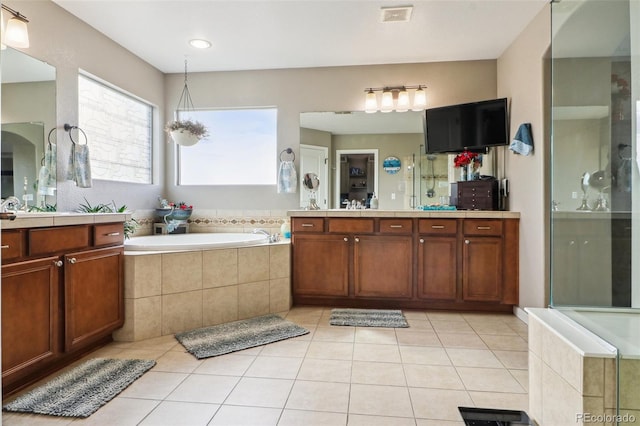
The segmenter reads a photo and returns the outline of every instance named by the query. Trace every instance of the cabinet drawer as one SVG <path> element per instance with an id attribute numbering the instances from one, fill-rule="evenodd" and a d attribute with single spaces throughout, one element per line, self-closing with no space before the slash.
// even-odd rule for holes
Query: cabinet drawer
<path id="1" fill-rule="evenodd" d="M 112 224 L 107 224 L 95 225 L 93 228 L 93 240 L 95 246 L 115 245 L 121 245 L 124 241 L 124 223 L 114 223 Z"/>
<path id="2" fill-rule="evenodd" d="M 424 234 L 437 234 L 439 235 L 446 234 L 448 235 L 457 233 L 457 220 L 453 219 L 420 219 L 419 222 L 419 233 Z"/>
<path id="3" fill-rule="evenodd" d="M 29 246 L 29 255 L 35 256 L 89 247 L 90 243 L 90 239 L 89 226 L 73 226 L 50 228 L 34 229 L 30 229 L 28 234 Z"/>
<path id="4" fill-rule="evenodd" d="M 412 233 L 413 228 L 412 223 L 412 219 L 380 219 L 380 233 Z"/>
<path id="5" fill-rule="evenodd" d="M 374 219 L 329 219 L 328 232 L 353 233 L 372 233 L 374 230 Z"/>
<path id="6" fill-rule="evenodd" d="M 482 235 L 501 236 L 503 231 L 503 222 L 500 220 L 465 220 L 463 230 L 465 235 Z"/>
<path id="7" fill-rule="evenodd" d="M 323 232 L 323 218 L 292 218 L 292 232 Z"/>
<path id="8" fill-rule="evenodd" d="M 1 238 L 1 249 L 2 247 L 1 255 L 3 261 L 10 260 L 18 258 L 22 256 L 24 252 L 23 233 L 20 231 L 10 231 L 2 231 Z"/>

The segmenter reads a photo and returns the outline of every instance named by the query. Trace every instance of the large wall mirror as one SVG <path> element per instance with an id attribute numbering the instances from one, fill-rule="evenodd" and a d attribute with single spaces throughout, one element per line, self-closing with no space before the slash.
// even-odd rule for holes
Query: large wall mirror
<path id="1" fill-rule="evenodd" d="M 330 166 L 326 182 L 320 182 L 329 188 L 329 208 L 344 208 L 346 201 L 361 201 L 363 205 L 367 205 L 374 192 L 379 200 L 379 209 L 409 209 L 420 205 L 436 203 L 449 195 L 448 155 L 424 156 L 424 112 L 397 112 L 369 114 L 359 111 L 355 112 L 305 112 L 300 114 L 300 142 L 305 145 L 326 147 L 329 153 L 327 162 Z M 383 168 L 386 159 L 398 159 L 400 168 Z"/>
<path id="2" fill-rule="evenodd" d="M 56 205 L 55 186 L 55 157 L 46 159 L 52 163 L 49 172 L 54 176 L 52 184 L 38 187 L 38 177 L 44 165 L 49 144 L 47 138 L 50 130 L 56 126 L 56 71 L 54 67 L 17 50 L 8 47 L 1 51 L 2 102 L 1 109 L 1 162 L 0 166 L 2 199 L 12 195 L 19 198 L 22 202 L 26 201 L 30 207 L 44 208 Z M 55 131 L 51 136 L 51 143 L 55 144 Z"/>

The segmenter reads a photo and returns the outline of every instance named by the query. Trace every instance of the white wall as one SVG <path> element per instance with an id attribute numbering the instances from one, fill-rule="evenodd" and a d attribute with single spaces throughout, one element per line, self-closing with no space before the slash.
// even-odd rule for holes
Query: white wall
<path id="1" fill-rule="evenodd" d="M 542 307 L 548 305 L 549 295 L 549 214 L 550 208 L 548 184 L 549 160 L 548 95 L 550 77 L 547 58 L 550 45 L 551 23 L 550 19 L 551 7 L 547 5 L 498 60 L 497 74 L 498 78 L 498 97 L 507 97 L 511 99 L 510 134 L 512 138 L 521 122 L 531 122 L 535 148 L 533 155 L 525 157 L 513 153 L 502 147 L 498 155 L 504 164 L 505 176 L 510 180 L 510 210 L 520 211 L 520 289 L 519 298 L 521 307 Z"/>

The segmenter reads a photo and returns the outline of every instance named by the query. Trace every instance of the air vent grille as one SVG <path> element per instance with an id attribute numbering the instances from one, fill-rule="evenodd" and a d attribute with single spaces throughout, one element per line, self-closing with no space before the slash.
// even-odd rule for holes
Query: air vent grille
<path id="1" fill-rule="evenodd" d="M 410 20 L 413 8 L 413 6 L 403 6 L 399 7 L 381 7 L 380 19 L 382 23 L 391 22 L 407 22 Z"/>

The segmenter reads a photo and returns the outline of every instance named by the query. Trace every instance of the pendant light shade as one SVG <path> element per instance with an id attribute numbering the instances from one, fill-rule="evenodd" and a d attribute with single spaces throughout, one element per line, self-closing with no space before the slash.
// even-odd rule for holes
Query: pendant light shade
<path id="1" fill-rule="evenodd" d="M 393 99 L 393 93 L 389 90 L 384 90 L 382 94 L 381 104 L 381 108 L 380 111 L 384 113 L 393 111 L 394 104 Z"/>
<path id="2" fill-rule="evenodd" d="M 410 105 L 409 94 L 407 90 L 403 87 L 398 93 L 398 95 L 396 109 L 397 112 L 404 112 L 408 111 Z"/>
<path id="3" fill-rule="evenodd" d="M 377 99 L 376 95 L 374 91 L 370 89 L 367 93 L 366 95 L 365 104 L 365 112 L 368 113 L 373 113 L 377 112 L 378 107 L 377 103 Z"/>
<path id="4" fill-rule="evenodd" d="M 427 102 L 426 97 L 426 93 L 422 87 L 423 86 L 419 86 L 414 95 L 414 101 L 412 109 L 414 111 L 420 111 L 426 108 Z"/>
<path id="5" fill-rule="evenodd" d="M 2 5 L 2 9 L 7 11 L 13 15 L 7 22 L 6 27 L 2 36 L 2 44 L 17 48 L 29 48 L 28 21 L 23 15 L 3 4 Z"/>

